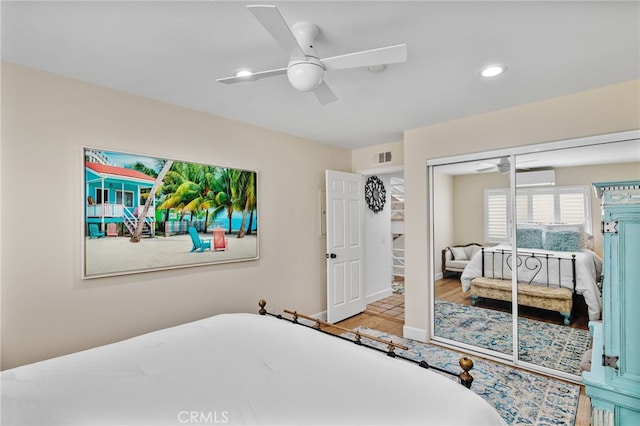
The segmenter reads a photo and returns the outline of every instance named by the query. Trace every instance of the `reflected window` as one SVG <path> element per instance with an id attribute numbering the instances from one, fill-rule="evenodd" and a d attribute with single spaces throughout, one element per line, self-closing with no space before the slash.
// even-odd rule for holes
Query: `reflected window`
<path id="1" fill-rule="evenodd" d="M 517 224 L 528 223 L 550 223 L 583 224 L 587 230 L 591 230 L 589 188 L 585 186 L 571 186 L 567 187 L 535 188 L 526 188 L 518 189 L 516 193 L 517 219 Z M 485 203 L 485 241 L 493 243 L 508 242 L 511 236 L 509 223 L 511 222 L 509 204 L 510 195 L 507 187 L 497 189 L 488 189 L 484 191 Z"/>

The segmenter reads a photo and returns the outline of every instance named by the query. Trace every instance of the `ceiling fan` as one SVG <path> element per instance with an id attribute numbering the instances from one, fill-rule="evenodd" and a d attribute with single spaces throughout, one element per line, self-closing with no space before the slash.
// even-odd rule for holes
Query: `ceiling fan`
<path id="1" fill-rule="evenodd" d="M 320 59 L 314 47 L 315 40 L 319 33 L 319 28 L 311 22 L 299 22 L 293 25 L 290 29 L 275 5 L 247 5 L 249 10 L 288 54 L 290 59 L 286 67 L 271 70 L 256 72 L 238 73 L 234 76 L 216 79 L 217 82 L 228 84 L 251 81 L 278 75 L 287 74 L 290 84 L 298 90 L 303 92 L 312 91 L 322 105 L 338 100 L 336 96 L 323 80 L 324 72 L 329 71 L 352 68 L 384 65 L 394 63 L 406 62 L 407 58 L 406 44 L 402 44 Z"/>
<path id="2" fill-rule="evenodd" d="M 511 168 L 511 164 L 509 158 L 505 156 L 500 158 L 497 162 L 479 162 L 475 170 L 478 172 L 496 171 L 502 174 L 508 174 Z M 518 166 L 524 163 L 533 161 L 537 161 L 537 159 L 531 159 L 525 160 L 517 161 Z M 520 170 L 519 166 L 516 170 Z"/>

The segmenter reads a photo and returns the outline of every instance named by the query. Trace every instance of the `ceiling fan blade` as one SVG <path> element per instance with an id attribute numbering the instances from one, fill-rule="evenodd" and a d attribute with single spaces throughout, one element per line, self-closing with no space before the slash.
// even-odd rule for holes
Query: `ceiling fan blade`
<path id="1" fill-rule="evenodd" d="M 494 166 L 490 167 L 475 168 L 476 172 L 483 172 L 492 170 L 496 170 L 496 167 Z"/>
<path id="2" fill-rule="evenodd" d="M 306 55 L 295 38 L 286 22 L 275 5 L 248 5 L 247 7 L 271 35 L 289 55 L 290 59 L 306 59 Z"/>
<path id="3" fill-rule="evenodd" d="M 221 83 L 230 84 L 253 81 L 263 78 L 279 75 L 286 74 L 287 72 L 287 68 L 281 68 L 279 69 L 269 70 L 267 71 L 257 72 L 247 76 L 234 76 L 222 78 L 217 79 L 216 81 Z"/>
<path id="4" fill-rule="evenodd" d="M 529 159 L 521 160 L 517 158 L 516 159 L 516 163 L 518 164 L 522 164 L 524 163 L 538 161 L 538 159 Z"/>
<path id="5" fill-rule="evenodd" d="M 475 170 L 478 172 L 488 171 L 493 169 L 497 169 L 497 165 L 496 163 L 482 162 L 478 164 Z"/>
<path id="6" fill-rule="evenodd" d="M 323 81 L 318 88 L 316 88 L 313 92 L 318 100 L 323 106 L 327 104 L 338 100 L 337 96 L 334 93 L 324 81 Z"/>
<path id="7" fill-rule="evenodd" d="M 324 65 L 326 70 L 334 70 L 385 64 L 407 62 L 407 49 L 406 44 L 398 45 L 374 49 L 321 59 L 322 64 Z"/>

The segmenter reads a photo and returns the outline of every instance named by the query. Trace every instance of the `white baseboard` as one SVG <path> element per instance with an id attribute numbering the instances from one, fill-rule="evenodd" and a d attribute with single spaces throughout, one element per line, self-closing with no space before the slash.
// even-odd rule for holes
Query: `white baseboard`
<path id="1" fill-rule="evenodd" d="M 311 315 L 312 318 L 318 319 L 325 322 L 327 321 L 327 311 L 322 311 L 322 312 Z"/>
<path id="2" fill-rule="evenodd" d="M 441 280 L 443 277 L 443 273 L 441 272 L 435 274 L 435 278 L 434 278 L 437 282 L 437 280 Z"/>
<path id="3" fill-rule="evenodd" d="M 427 330 L 412 327 L 404 325 L 403 328 L 403 337 L 414 340 L 422 342 L 428 342 L 428 335 Z"/>
<path id="4" fill-rule="evenodd" d="M 383 290 L 373 294 L 367 295 L 365 297 L 365 302 L 367 305 L 390 296 L 393 292 L 394 291 L 390 288 Z"/>

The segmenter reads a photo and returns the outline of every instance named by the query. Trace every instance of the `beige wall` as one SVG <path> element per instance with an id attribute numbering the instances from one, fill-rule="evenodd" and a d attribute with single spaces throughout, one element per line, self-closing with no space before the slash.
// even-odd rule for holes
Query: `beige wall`
<path id="1" fill-rule="evenodd" d="M 454 198 L 456 192 L 454 188 L 454 180 L 453 176 L 439 173 L 434 173 L 434 188 L 437 188 L 438 202 L 434 204 L 433 212 L 434 216 L 434 246 L 435 252 L 434 261 L 434 274 L 442 273 L 442 268 L 441 253 L 443 248 L 449 246 L 457 244 L 455 240 L 455 234 L 456 226 Z"/>
<path id="2" fill-rule="evenodd" d="M 456 176 L 454 179 L 454 189 L 455 193 L 454 200 L 454 244 L 484 243 L 484 190 L 490 188 L 509 188 L 509 176 L 498 173 L 490 173 L 462 176 Z"/>
<path id="3" fill-rule="evenodd" d="M 485 188 L 496 188 L 508 186 L 508 177 L 497 173 L 462 176 L 455 176 L 434 172 L 434 186 L 437 200 L 434 204 L 434 274 L 442 273 L 442 250 L 446 247 L 453 245 L 462 245 L 472 243 L 483 244 L 483 220 L 484 202 L 483 197 Z"/>
<path id="4" fill-rule="evenodd" d="M 416 337 L 422 332 L 425 337 L 429 326 L 429 260 L 427 214 L 428 210 L 426 161 L 430 159 L 502 148 L 527 145 L 616 132 L 640 128 L 640 81 L 636 80 L 599 89 L 533 103 L 421 128 L 406 131 L 404 140 L 406 211 L 406 272 L 405 333 L 409 331 Z"/>
<path id="5" fill-rule="evenodd" d="M 108 89 L 4 63 L 2 67 L 1 247 L 2 311 L 2 369 L 127 338 L 134 335 L 224 312 L 256 312 L 258 298 L 266 298 L 273 310 L 291 308 L 312 314 L 326 309 L 324 239 L 318 238 L 318 188 L 324 187 L 324 169 L 351 171 L 351 152 L 345 150 Z M 256 170 L 259 174 L 260 260 L 89 280 L 80 279 L 83 168 L 82 146 L 95 147 Z"/>

